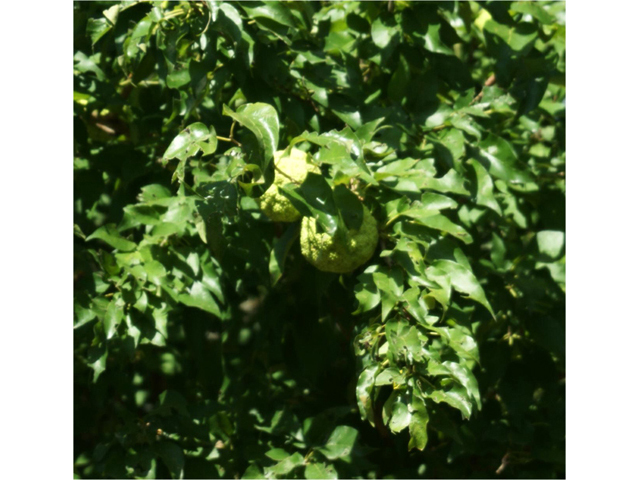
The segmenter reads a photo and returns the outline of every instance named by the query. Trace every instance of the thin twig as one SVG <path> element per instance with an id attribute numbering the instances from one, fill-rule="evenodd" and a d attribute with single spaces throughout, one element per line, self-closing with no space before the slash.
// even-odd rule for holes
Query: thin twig
<path id="1" fill-rule="evenodd" d="M 233 121 L 232 125 L 230 129 L 230 130 L 229 138 L 232 140 L 234 139 L 234 130 L 236 123 L 236 121 Z"/>
<path id="2" fill-rule="evenodd" d="M 498 468 L 495 473 L 499 476 L 504 471 L 507 466 L 509 462 L 509 452 L 507 452 L 503 457 L 501 461 L 501 465 Z"/>
<path id="3" fill-rule="evenodd" d="M 483 95 L 484 91 L 484 87 L 488 87 L 493 85 L 495 83 L 496 79 L 496 78 L 495 74 L 492 74 L 485 82 L 483 88 L 476 97 L 473 98 L 470 104 L 471 105 L 472 105 L 481 99 Z"/>

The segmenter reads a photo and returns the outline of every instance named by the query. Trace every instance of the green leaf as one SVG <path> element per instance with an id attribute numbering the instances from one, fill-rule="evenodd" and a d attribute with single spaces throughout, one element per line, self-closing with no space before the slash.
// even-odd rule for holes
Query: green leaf
<path id="1" fill-rule="evenodd" d="M 167 149 L 163 156 L 163 163 L 171 159 L 176 158 L 183 161 L 201 151 L 206 155 L 214 153 L 217 147 L 217 141 L 215 129 L 212 127 L 208 127 L 202 123 L 198 122 L 187 127 L 177 136 L 173 140 Z"/>
<path id="2" fill-rule="evenodd" d="M 153 260 L 149 262 L 145 262 L 143 266 L 146 272 L 147 276 L 147 280 L 156 285 L 160 285 L 167 273 L 165 268 L 163 264 L 157 261 Z"/>
<path id="3" fill-rule="evenodd" d="M 367 419 L 372 426 L 374 424 L 373 400 L 371 397 L 375 379 L 376 373 L 378 369 L 378 365 L 370 365 L 362 371 L 358 379 L 356 387 L 356 397 L 359 410 L 363 420 Z"/>
<path id="4" fill-rule="evenodd" d="M 278 146 L 280 126 L 279 120 L 277 112 L 273 106 L 263 103 L 242 104 L 235 112 L 225 105 L 223 107 L 223 114 L 231 117 L 236 121 L 251 131 L 255 136 L 264 153 L 264 157 L 260 166 L 264 171 L 273 157 Z"/>
<path id="5" fill-rule="evenodd" d="M 442 328 L 437 331 L 446 339 L 449 346 L 455 350 L 459 357 L 479 363 L 479 351 L 478 346 L 470 331 L 469 331 L 464 327 L 458 325 L 453 328 Z"/>
<path id="6" fill-rule="evenodd" d="M 406 303 L 407 310 L 419 323 L 431 325 L 439 320 L 439 317 L 428 315 L 429 308 L 421 293 L 421 289 L 417 287 L 414 287 L 404 292 L 403 297 Z M 426 271 L 425 276 L 426 278 Z"/>
<path id="7" fill-rule="evenodd" d="M 195 307 L 205 311 L 211 313 L 220 318 L 222 314 L 218 305 L 209 292 L 201 282 L 197 281 L 188 289 L 188 293 L 178 295 L 178 301 L 188 306 Z"/>
<path id="8" fill-rule="evenodd" d="M 389 344 L 389 352 L 393 357 L 394 361 L 397 362 L 412 364 L 421 360 L 424 356 L 424 350 L 416 326 L 410 324 L 405 320 L 394 319 L 388 321 L 386 324 L 387 339 Z"/>
<path id="9" fill-rule="evenodd" d="M 490 19 L 484 25 L 483 30 L 485 34 L 489 33 L 498 37 L 503 41 L 514 51 L 524 56 L 533 45 L 537 37 L 537 30 L 536 25 L 529 23 L 518 23 L 513 26 L 509 26 Z"/>
<path id="10" fill-rule="evenodd" d="M 511 144 L 504 139 L 490 133 L 486 138 L 479 143 L 480 155 L 478 159 L 488 170 L 491 175 L 495 177 L 510 183 L 525 183 L 534 181 L 531 176 L 524 168 L 524 165 L 519 164 L 516 154 Z"/>
<path id="11" fill-rule="evenodd" d="M 118 298 L 114 297 L 110 302 L 107 308 L 103 322 L 106 338 L 109 339 L 114 335 L 119 325 L 124 318 L 123 305 L 122 303 L 118 301 Z"/>
<path id="12" fill-rule="evenodd" d="M 241 478 L 244 479 L 265 479 L 266 477 L 263 473 L 260 467 L 254 464 L 253 464 L 248 467 L 247 468 Z"/>
<path id="13" fill-rule="evenodd" d="M 293 28 L 297 28 L 298 26 L 295 21 L 295 17 L 291 14 L 284 4 L 273 2 L 265 3 L 264 2 L 243 2 L 239 4 L 251 18 L 256 20 L 267 19 L 282 25 Z"/>
<path id="14" fill-rule="evenodd" d="M 402 54 L 400 55 L 398 65 L 389 82 L 388 87 L 388 95 L 391 100 L 396 101 L 400 101 L 407 93 L 406 88 L 411 78 L 409 64 Z"/>
<path id="15" fill-rule="evenodd" d="M 467 398 L 474 398 L 477 409 L 481 409 L 481 399 L 476 378 L 468 368 L 460 364 L 446 360 L 442 365 L 452 377 L 462 385 L 466 390 Z"/>
<path id="16" fill-rule="evenodd" d="M 154 22 L 148 15 L 139 21 L 134 28 L 130 36 L 125 43 L 125 59 L 136 60 L 143 51 L 144 40 L 149 34 L 153 26 Z"/>
<path id="17" fill-rule="evenodd" d="M 406 237 L 402 237 L 396 244 L 393 251 L 391 251 L 391 255 L 396 263 L 404 270 L 408 277 L 408 283 L 413 287 L 420 285 L 426 287 L 432 287 L 435 285 L 427 280 L 426 269 L 422 252 L 417 241 L 412 241 Z M 407 291 L 403 295 L 406 301 L 407 297 Z M 382 256 L 386 256 L 388 251 L 384 251 Z M 416 294 L 420 293 L 414 291 L 408 295 Z M 406 227 L 406 224 L 401 225 Z"/>
<path id="18" fill-rule="evenodd" d="M 138 246 L 133 242 L 122 237 L 114 224 L 108 224 L 99 228 L 85 240 L 88 241 L 98 239 L 103 241 L 119 251 L 126 252 L 132 251 Z"/>
<path id="19" fill-rule="evenodd" d="M 188 67 L 180 70 L 175 70 L 168 75 L 166 79 L 168 88 L 177 89 L 190 83 L 191 79 Z"/>
<path id="20" fill-rule="evenodd" d="M 84 240 L 86 240 L 86 237 L 79 226 L 76 224 L 74 224 L 74 235 Z"/>
<path id="21" fill-rule="evenodd" d="M 317 219 L 323 231 L 331 235 L 335 234 L 340 224 L 340 220 L 333 196 L 333 191 L 327 181 L 322 175 L 309 172 L 303 183 L 297 188 L 293 188 L 292 184 L 289 184 L 280 186 L 280 190 L 286 197 L 290 199 L 296 208 L 305 216 L 311 216 Z"/>
<path id="22" fill-rule="evenodd" d="M 297 452 L 281 460 L 275 465 L 266 469 L 269 472 L 271 472 L 276 475 L 286 475 L 296 468 L 300 466 L 304 465 L 304 457 L 299 453 Z"/>
<path id="23" fill-rule="evenodd" d="M 441 287 L 439 288 L 429 288 L 427 298 L 432 298 L 441 304 L 445 312 L 448 309 L 451 295 L 451 280 L 448 274 L 443 270 L 430 266 L 426 272 L 428 279 Z"/>
<path id="24" fill-rule="evenodd" d="M 495 317 L 493 310 L 486 297 L 482 287 L 472 272 L 464 266 L 449 260 L 438 260 L 433 262 L 432 266 L 447 273 L 451 281 L 452 286 L 458 291 L 481 304 Z"/>
<path id="25" fill-rule="evenodd" d="M 290 456 L 289 452 L 281 448 L 275 448 L 265 452 L 265 455 L 271 459 L 276 461 L 280 461 Z"/>
<path id="26" fill-rule="evenodd" d="M 389 429 L 394 433 L 398 433 L 410 425 L 412 415 L 410 412 L 408 403 L 411 401 L 411 396 L 395 390 L 384 405 L 384 409 L 387 413 Z"/>
<path id="27" fill-rule="evenodd" d="M 459 129 L 472 136 L 477 138 L 478 140 L 482 138 L 482 134 L 481 127 L 470 117 L 466 115 L 456 115 L 451 118 L 451 124 L 458 129 Z"/>
<path id="28" fill-rule="evenodd" d="M 174 390 L 164 390 L 159 396 L 160 408 L 160 412 L 171 413 L 171 410 L 175 410 L 179 414 L 185 417 L 189 417 L 189 412 L 187 408 L 187 401 L 183 395 Z"/>
<path id="29" fill-rule="evenodd" d="M 167 199 L 171 198 L 171 191 L 166 187 L 160 184 L 150 184 L 141 188 L 141 192 L 138 198 L 143 202 L 151 202 L 162 199 Z"/>
<path id="30" fill-rule="evenodd" d="M 563 250 L 565 238 L 564 232 L 560 231 L 545 230 L 536 233 L 536 238 L 539 252 L 550 260 L 557 260 L 561 255 Z"/>
<path id="31" fill-rule="evenodd" d="M 378 118 L 378 119 L 368 122 L 364 124 L 355 131 L 355 134 L 362 143 L 365 144 L 371 142 L 375 134 L 382 128 L 381 125 L 384 121 L 384 118 Z"/>
<path id="32" fill-rule="evenodd" d="M 440 127 L 446 123 L 450 116 L 453 111 L 446 103 L 440 103 L 435 111 L 430 111 L 424 122 L 424 126 L 427 130 L 431 130 Z"/>
<path id="33" fill-rule="evenodd" d="M 90 368 L 92 368 L 94 372 L 93 379 L 94 384 L 98 380 L 99 376 L 106 370 L 106 364 L 108 352 L 106 346 L 102 344 L 91 346 L 87 355 L 87 362 Z"/>
<path id="34" fill-rule="evenodd" d="M 114 27 L 117 21 L 120 11 L 129 8 L 126 4 L 127 2 L 122 2 L 122 4 L 116 4 L 105 10 L 102 13 L 106 20 Z"/>
<path id="35" fill-rule="evenodd" d="M 371 36 L 372 40 L 377 47 L 381 49 L 385 49 L 389 45 L 393 38 L 397 35 L 399 30 L 398 27 L 391 27 L 385 24 L 385 22 L 382 17 L 377 17 L 371 25 Z"/>
<path id="36" fill-rule="evenodd" d="M 439 211 L 445 209 L 454 208 L 458 205 L 456 201 L 446 196 L 428 192 L 427 192 L 422 195 L 421 201 L 414 201 L 408 209 L 401 212 L 399 215 L 405 216 L 416 219 L 420 221 L 429 217 L 437 215 Z"/>
<path id="37" fill-rule="evenodd" d="M 458 386 L 446 391 L 442 390 L 436 390 L 428 396 L 437 403 L 446 403 L 460 411 L 463 417 L 467 419 L 471 416 L 473 410 L 471 401 L 467 394 L 465 387 Z"/>
<path id="38" fill-rule="evenodd" d="M 442 177 L 438 178 L 428 177 L 425 179 L 424 188 L 434 190 L 443 193 L 452 193 L 464 195 L 470 195 L 470 193 L 464 185 L 465 179 L 457 172 L 453 169 L 451 169 Z"/>
<path id="39" fill-rule="evenodd" d="M 271 284 L 275 285 L 281 277 L 284 271 L 285 261 L 290 249 L 297 237 L 299 232 L 297 223 L 288 227 L 285 233 L 276 241 L 272 250 L 271 250 L 269 262 L 269 271 L 271 279 Z"/>
<path id="40" fill-rule="evenodd" d="M 440 139 L 441 141 L 447 148 L 451 153 L 453 161 L 455 162 L 464 156 L 466 150 L 465 147 L 465 138 L 463 134 L 460 130 L 454 129 L 448 129 L 443 135 Z"/>
<path id="41" fill-rule="evenodd" d="M 310 463 L 306 465 L 304 473 L 305 478 L 310 480 L 317 479 L 322 479 L 335 480 L 338 478 L 337 473 L 332 465 L 327 466 L 323 463 Z"/>
<path id="42" fill-rule="evenodd" d="M 423 398 L 414 391 L 411 400 L 411 416 L 409 424 L 410 442 L 409 440 L 408 449 L 411 450 L 415 448 L 421 451 L 426 447 L 428 439 L 427 428 L 429 417 Z"/>
<path id="43" fill-rule="evenodd" d="M 535 2 L 527 1 L 520 1 L 516 2 L 511 2 L 510 9 L 515 12 L 526 14 L 530 15 L 542 23 L 548 25 L 553 24 L 555 20 L 552 15 L 547 12 L 544 7 L 540 5 Z"/>
<path id="44" fill-rule="evenodd" d="M 440 22 L 438 21 L 436 16 L 430 16 L 425 18 L 427 18 L 429 22 L 427 26 L 426 33 L 423 34 L 424 30 L 414 32 L 413 35 L 421 38 L 425 49 L 432 52 L 447 55 L 452 55 L 453 51 L 441 40 L 440 30 L 442 26 Z"/>
<path id="45" fill-rule="evenodd" d="M 95 318 L 96 318 L 97 314 L 91 302 L 91 297 L 85 293 L 74 297 L 74 312 L 76 319 L 74 322 L 74 329 L 78 328 L 88 323 Z"/>
<path id="46" fill-rule="evenodd" d="M 500 215 L 502 215 L 502 210 L 493 193 L 493 182 L 487 170 L 475 159 L 470 159 L 469 163 L 473 168 L 476 174 L 477 184 L 476 203 L 487 207 L 493 210 Z"/>
<path id="47" fill-rule="evenodd" d="M 384 269 L 373 273 L 373 279 L 380 292 L 382 307 L 382 320 L 384 321 L 397 303 L 401 298 L 403 292 L 404 282 L 402 270 L 396 267 L 391 269 Z"/>
<path id="48" fill-rule="evenodd" d="M 350 230 L 357 230 L 361 227 L 364 215 L 364 207 L 357 195 L 344 185 L 337 185 L 333 190 L 333 196 L 336 207 L 346 228 Z"/>
<path id="49" fill-rule="evenodd" d="M 358 432 L 355 428 L 342 425 L 335 428 L 324 447 L 322 447 L 318 450 L 329 460 L 335 460 L 346 456 L 350 454 L 355 444 Z"/>
<path id="50" fill-rule="evenodd" d="M 469 244 L 473 242 L 473 240 L 469 233 L 462 227 L 453 223 L 447 217 L 438 214 L 414 219 L 420 224 L 433 229 L 450 234 L 463 241 L 464 243 Z"/>
<path id="51" fill-rule="evenodd" d="M 106 18 L 101 18 L 97 19 L 93 18 L 89 18 L 87 22 L 87 34 L 90 36 L 92 45 L 94 45 L 105 35 L 111 30 L 112 26 L 107 20 Z"/>
<path id="52" fill-rule="evenodd" d="M 371 310 L 380 304 L 381 296 L 371 273 L 364 273 L 358 276 L 359 283 L 356 285 L 354 290 L 356 298 L 358 302 L 358 307 L 354 314 L 360 314 Z"/>
<path id="53" fill-rule="evenodd" d="M 96 62 L 99 58 L 99 54 L 88 57 L 82 52 L 78 51 L 74 56 L 74 69 L 81 73 L 90 72 L 95 73 L 96 77 L 101 81 L 105 80 L 106 76 L 102 69 L 98 66 Z"/>
<path id="54" fill-rule="evenodd" d="M 416 164 L 419 161 L 415 159 L 403 159 L 388 163 L 378 169 L 375 173 L 375 178 L 382 179 L 391 176 L 402 176 L 412 174 L 411 170 Z"/>
<path id="55" fill-rule="evenodd" d="M 170 473 L 172 478 L 177 479 L 184 479 L 184 472 L 185 460 L 183 451 L 176 443 L 169 441 L 162 440 L 154 444 L 154 449 L 163 461 Z"/>
<path id="56" fill-rule="evenodd" d="M 404 383 L 404 377 L 397 368 L 387 368 L 376 376 L 375 381 L 375 386 L 390 385 L 397 383 L 399 384 Z"/>

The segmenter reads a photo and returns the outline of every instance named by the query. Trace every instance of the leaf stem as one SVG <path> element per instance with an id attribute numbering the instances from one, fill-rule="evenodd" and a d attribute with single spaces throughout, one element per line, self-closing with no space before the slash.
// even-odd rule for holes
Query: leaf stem
<path id="1" fill-rule="evenodd" d="M 161 20 L 163 21 L 166 20 L 179 16 L 184 13 L 184 10 L 183 10 L 179 8 L 170 12 L 163 16 Z"/>
<path id="2" fill-rule="evenodd" d="M 216 136 L 217 139 L 221 141 L 230 142 L 235 144 L 238 146 L 243 146 L 239 142 L 232 138 L 223 137 L 219 136 Z"/>
<path id="3" fill-rule="evenodd" d="M 402 213 L 398 213 L 390 218 L 387 222 L 384 227 L 385 229 L 390 226 L 391 223 L 401 216 L 402 216 Z"/>

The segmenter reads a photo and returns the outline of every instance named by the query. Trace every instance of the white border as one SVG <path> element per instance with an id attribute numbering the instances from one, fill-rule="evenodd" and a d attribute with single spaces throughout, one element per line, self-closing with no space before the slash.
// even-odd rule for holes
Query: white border
<path id="1" fill-rule="evenodd" d="M 73 422 L 73 352 L 72 307 L 73 243 L 72 236 L 73 210 L 72 75 L 73 21 L 72 2 L 3 2 L 3 26 L 0 30 L 2 53 L 1 98 L 0 109 L 3 120 L 0 148 L 2 187 L 0 191 L 1 219 L 0 262 L 2 275 L 1 300 L 0 364 L 2 369 L 1 404 L 3 423 L 2 476 L 8 478 L 72 478 Z"/>
<path id="2" fill-rule="evenodd" d="M 571 2 L 567 6 L 567 276 L 567 479 L 640 478 L 638 456 L 640 423 L 638 419 L 640 371 L 640 317 L 638 304 L 640 263 L 638 259 L 640 164 L 640 80 L 638 28 L 640 5 L 634 2 Z"/>

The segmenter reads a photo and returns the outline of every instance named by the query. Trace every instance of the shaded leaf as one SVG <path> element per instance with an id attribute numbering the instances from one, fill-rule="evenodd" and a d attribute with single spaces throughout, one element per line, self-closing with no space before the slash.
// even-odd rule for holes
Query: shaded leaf
<path id="1" fill-rule="evenodd" d="M 114 335 L 119 325 L 124 318 L 124 314 L 122 306 L 118 301 L 118 300 L 115 296 L 110 302 L 107 308 L 103 322 L 106 338 L 109 339 Z"/>
<path id="2" fill-rule="evenodd" d="M 304 457 L 300 453 L 296 452 L 295 453 L 280 460 L 277 464 L 272 467 L 268 467 L 266 470 L 273 473 L 277 475 L 286 475 L 296 468 L 304 464 Z"/>
<path id="3" fill-rule="evenodd" d="M 195 307 L 213 314 L 218 317 L 222 317 L 222 314 L 218 305 L 209 292 L 204 286 L 202 282 L 197 281 L 188 289 L 188 293 L 178 295 L 177 297 L 180 302 L 188 306 Z"/>
<path id="4" fill-rule="evenodd" d="M 447 273 L 451 280 L 451 284 L 455 289 L 481 304 L 495 317 L 493 310 L 488 302 L 482 287 L 472 272 L 462 265 L 449 260 L 437 260 L 431 265 Z"/>
<path id="5" fill-rule="evenodd" d="M 133 251 L 137 245 L 133 242 L 122 237 L 114 224 L 109 224 L 99 228 L 85 240 L 89 241 L 95 239 L 100 239 L 114 248 L 120 251 L 126 252 Z"/>
<path id="6" fill-rule="evenodd" d="M 424 187 L 433 190 L 443 193 L 453 193 L 465 195 L 469 195 L 470 193 L 464 184 L 466 179 L 453 169 L 451 169 L 443 176 L 439 178 L 426 177 Z"/>
<path id="7" fill-rule="evenodd" d="M 490 133 L 486 138 L 479 143 L 480 155 L 478 159 L 488 170 L 491 175 L 507 182 L 520 183 L 525 183 L 533 181 L 531 175 L 524 169 L 524 165 L 519 164 L 516 154 L 512 146 L 505 140 Z"/>
<path id="8" fill-rule="evenodd" d="M 459 386 L 446 391 L 444 390 L 436 390 L 429 395 L 429 397 L 438 403 L 446 403 L 459 410 L 464 418 L 470 418 L 472 411 L 472 402 L 468 396 L 465 387 Z"/>
<path id="9" fill-rule="evenodd" d="M 497 36 L 513 50 L 523 56 L 532 47 L 537 37 L 537 29 L 535 24 L 531 23 L 521 23 L 511 26 L 499 23 L 491 19 L 484 24 L 483 31 L 490 34 Z"/>
<path id="10" fill-rule="evenodd" d="M 352 427 L 342 425 L 335 428 L 324 446 L 319 449 L 329 460 L 334 460 L 349 455 L 354 447 L 359 431 Z"/>
<path id="11" fill-rule="evenodd" d="M 429 416 L 423 398 L 414 391 L 411 400 L 411 416 L 409 424 L 410 442 L 409 440 L 408 449 L 411 450 L 415 448 L 422 451 L 426 447 L 428 439 L 427 429 L 427 425 L 429 421 Z"/>
<path id="12" fill-rule="evenodd" d="M 306 465 L 304 473 L 306 479 L 312 480 L 313 479 L 322 479 L 335 480 L 338 478 L 337 473 L 334 468 L 330 465 L 328 466 L 322 463 L 310 463 Z"/>
<path id="13" fill-rule="evenodd" d="M 381 300 L 381 296 L 371 273 L 364 273 L 358 276 L 359 283 L 355 287 L 354 292 L 356 299 L 358 302 L 358 307 L 354 314 L 360 314 L 371 310 L 379 304 Z"/>
<path id="14" fill-rule="evenodd" d="M 183 451 L 176 443 L 163 440 L 154 445 L 155 450 L 167 467 L 173 479 L 180 479 L 184 478 L 184 470 L 185 460 Z"/>
<path id="15" fill-rule="evenodd" d="M 264 2 L 243 2 L 239 5 L 248 13 L 251 18 L 258 19 L 265 18 L 288 27 L 295 28 L 298 26 L 295 21 L 295 18 L 283 4 L 273 2 L 265 3 Z"/>
<path id="16" fill-rule="evenodd" d="M 411 402 L 411 396 L 398 391 L 394 391 L 385 404 L 384 409 L 387 413 L 389 429 L 396 434 L 410 425 L 412 415 L 409 409 L 408 403 Z"/>
<path id="17" fill-rule="evenodd" d="M 271 279 L 271 284 L 275 285 L 281 277 L 284 271 L 285 262 L 289 251 L 299 233 L 297 225 L 290 225 L 283 235 L 277 240 L 270 254 L 269 265 L 269 271 Z"/>
<path id="18" fill-rule="evenodd" d="M 373 402 L 371 395 L 376 373 L 378 369 L 378 365 L 370 365 L 362 371 L 358 379 L 356 387 L 356 394 L 357 402 L 362 420 L 368 420 L 372 426 L 374 423 Z"/>
<path id="19" fill-rule="evenodd" d="M 470 244 L 473 240 L 469 233 L 462 227 L 453 223 L 453 222 L 443 215 L 437 214 L 424 217 L 415 218 L 416 221 L 422 225 L 434 229 L 450 234 L 461 240 L 466 244 Z"/>

